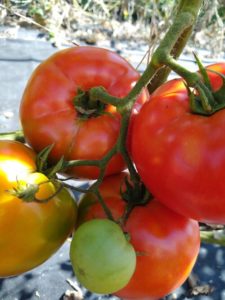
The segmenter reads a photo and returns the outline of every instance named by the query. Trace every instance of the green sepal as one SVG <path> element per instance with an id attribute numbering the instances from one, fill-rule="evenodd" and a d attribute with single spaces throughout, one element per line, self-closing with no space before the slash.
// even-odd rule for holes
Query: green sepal
<path id="1" fill-rule="evenodd" d="M 191 112 L 195 114 L 206 115 L 207 115 L 205 110 L 203 109 L 200 97 L 195 94 L 190 88 L 187 84 L 188 83 L 184 82 L 185 85 L 188 93 L 189 100 Z"/>
<path id="2" fill-rule="evenodd" d="M 45 175 L 49 178 L 54 178 L 56 177 L 56 173 L 62 171 L 64 168 L 65 170 L 65 161 L 63 155 L 58 162 L 50 168 L 45 171 Z"/>
<path id="3" fill-rule="evenodd" d="M 44 174 L 44 172 L 48 167 L 48 161 L 49 155 L 52 150 L 54 146 L 54 144 L 53 144 L 51 145 L 50 145 L 41 150 L 38 154 L 36 158 L 36 163 L 38 173 L 39 172 L 43 172 Z"/>
<path id="4" fill-rule="evenodd" d="M 206 69 L 203 65 L 201 61 L 197 55 L 196 52 L 193 52 L 193 54 L 194 56 L 199 69 L 200 73 L 202 76 L 204 84 L 206 85 L 209 90 L 212 90 L 211 84 L 209 78 L 208 74 L 207 73 Z"/>
<path id="5" fill-rule="evenodd" d="M 139 184 L 133 185 L 129 180 L 128 176 L 126 176 L 125 179 L 125 187 L 126 185 L 125 191 L 122 191 L 122 186 L 120 189 L 120 193 L 124 201 L 126 201 L 129 206 L 133 206 L 132 207 L 145 205 L 151 200 L 152 196 L 141 181 Z"/>
<path id="6" fill-rule="evenodd" d="M 35 194 L 37 193 L 39 189 L 39 185 L 37 184 L 29 184 L 31 183 L 21 184 L 18 180 L 17 185 L 17 187 L 15 187 L 7 191 L 10 193 L 10 194 L 24 201 L 25 202 L 33 202 L 35 198 Z"/>

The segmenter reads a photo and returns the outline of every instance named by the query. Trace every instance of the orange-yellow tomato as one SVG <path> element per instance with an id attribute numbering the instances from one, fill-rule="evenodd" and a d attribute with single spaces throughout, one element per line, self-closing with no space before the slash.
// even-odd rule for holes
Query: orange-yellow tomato
<path id="1" fill-rule="evenodd" d="M 21 143 L 13 141 L 0 141 L 0 255 L 1 259 L 0 268 L 0 277 L 6 277 L 20 274 L 30 270 L 39 265 L 49 258 L 64 242 L 74 228 L 77 214 L 77 209 L 75 201 L 68 190 L 64 188 L 58 193 L 54 195 L 57 190 L 57 185 L 52 184 L 45 175 L 36 171 L 35 158 L 35 153 L 29 148 Z M 36 187 L 40 184 L 34 197 L 40 201 L 36 202 L 31 199 L 27 202 L 14 194 L 16 188 L 22 190 L 30 187 Z M 46 204 L 44 200 L 53 196 Z"/>

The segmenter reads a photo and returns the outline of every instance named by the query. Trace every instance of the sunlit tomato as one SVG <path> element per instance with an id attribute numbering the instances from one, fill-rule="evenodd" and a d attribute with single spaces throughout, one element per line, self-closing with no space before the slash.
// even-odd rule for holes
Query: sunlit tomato
<path id="1" fill-rule="evenodd" d="M 75 160 L 82 159 L 95 160 L 100 159 L 115 145 L 119 132 L 121 119 L 114 106 L 110 105 L 105 105 L 103 114 L 86 118 L 81 118 L 80 112 L 75 108 L 74 99 L 80 89 L 87 92 L 90 88 L 100 86 L 104 87 L 110 94 L 121 98 L 127 95 L 141 75 L 125 60 L 116 53 L 105 49 L 84 46 L 82 47 L 75 47 L 59 51 L 40 64 L 33 73 L 25 89 L 22 100 L 20 110 L 20 116 L 23 129 L 26 138 L 30 145 L 38 152 L 45 147 L 51 144 L 55 144 L 50 156 L 51 161 L 55 162 L 63 156 L 68 160 Z M 77 177 L 94 179 L 98 177 L 99 172 L 98 168 L 93 166 L 83 166 L 70 169 L 70 173 Z M 125 165 L 121 155 L 117 154 L 112 157 L 106 171 L 106 175 L 117 173 L 124 169 Z M 139 110 L 140 106 L 148 97 L 148 94 L 145 89 L 138 99 L 133 111 Z"/>
<path id="2" fill-rule="evenodd" d="M 0 255 L 1 259 L 0 268 L 0 277 L 6 277 L 16 275 L 28 271 L 44 262 L 63 244 L 74 228 L 77 214 L 77 207 L 69 191 L 63 188 L 59 193 L 46 203 L 42 203 L 31 201 L 33 199 L 19 199 L 14 193 L 16 188 L 21 190 L 40 184 L 35 196 L 38 201 L 44 201 L 53 195 L 56 191 L 58 187 L 49 182 L 47 177 L 41 173 L 36 172 L 35 157 L 35 153 L 29 148 L 22 143 L 11 141 L 0 141 Z"/>
<path id="3" fill-rule="evenodd" d="M 129 281 L 134 272 L 136 265 L 136 254 L 134 249 L 127 239 L 119 225 L 114 222 L 107 219 L 96 219 L 83 223 L 75 233 L 71 242 L 70 255 L 71 260 L 75 274 L 80 283 L 84 285 L 88 289 L 93 292 L 104 294 L 108 294 L 119 290 L 125 286 Z"/>
<path id="4" fill-rule="evenodd" d="M 225 224 L 225 186 L 223 180 L 225 176 L 225 110 L 223 109 L 208 117 L 192 114 L 189 107 L 189 98 L 175 92 L 171 94 L 170 83 L 168 81 L 168 95 L 164 89 L 162 95 L 158 92 L 152 100 L 142 107 L 141 111 L 136 117 L 132 129 L 130 145 L 132 156 L 141 177 L 145 184 L 151 191 L 157 199 L 177 212 L 194 219 L 204 222 Z M 218 90 L 222 84 L 222 79 L 218 75 L 208 71 L 209 78 L 214 90 Z M 225 64 L 216 64 L 208 67 L 208 68 L 219 71 L 225 74 Z"/>
<path id="5" fill-rule="evenodd" d="M 130 237 L 130 242 L 136 251 L 137 257 L 136 269 L 131 279 L 125 288 L 115 294 L 123 299 L 149 300 L 158 299 L 170 293 L 184 282 L 188 276 L 196 260 L 199 250 L 200 243 L 198 222 L 188 219 L 180 215 L 169 209 L 153 198 L 146 206 L 139 206 L 134 208 L 125 224 L 124 229 Z M 110 192 L 112 188 L 112 182 L 114 183 L 115 190 L 119 191 L 124 175 L 119 177 L 113 176 L 106 178 L 103 182 L 104 188 L 102 195 L 106 204 L 111 210 L 113 215 L 116 220 L 121 220 L 121 216 L 123 215 L 126 203 L 121 198 L 120 193 L 113 193 L 111 198 L 109 193 L 105 194 L 107 185 Z M 84 195 L 79 204 L 78 214 L 82 213 L 82 222 L 92 219 L 107 217 L 98 202 L 94 200 L 94 195 Z"/>
<path id="6" fill-rule="evenodd" d="M 177 79 L 173 79 L 167 82 L 166 82 L 160 86 L 152 93 L 151 98 L 156 96 L 158 95 L 162 96 L 173 93 L 180 94 L 186 96 L 187 94 L 187 89 L 184 83 L 184 80 L 180 78 L 175 78 Z"/>
<path id="7" fill-rule="evenodd" d="M 210 81 L 214 90 L 216 91 L 221 87 L 223 83 L 223 79 L 215 73 L 208 71 L 211 70 L 212 70 L 220 73 L 224 75 L 225 75 L 225 63 L 221 62 L 222 63 L 217 63 L 210 65 L 206 67 L 208 76 L 209 76 Z"/>

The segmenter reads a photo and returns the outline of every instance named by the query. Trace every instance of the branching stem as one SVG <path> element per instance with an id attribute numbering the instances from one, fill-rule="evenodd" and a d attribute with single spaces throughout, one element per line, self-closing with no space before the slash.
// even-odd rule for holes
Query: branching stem
<path id="1" fill-rule="evenodd" d="M 99 186 L 103 180 L 108 163 L 116 153 L 120 153 L 123 157 L 126 163 L 130 173 L 131 179 L 136 187 L 140 183 L 140 179 L 138 175 L 127 150 L 126 142 L 127 138 L 128 126 L 132 111 L 132 108 L 137 98 L 145 86 L 146 87 L 149 83 L 149 89 L 152 91 L 158 87 L 167 76 L 168 73 L 171 69 L 184 77 L 188 84 L 197 85 L 203 96 L 208 94 L 206 89 L 199 84 L 199 79 L 192 73 L 178 65 L 175 59 L 178 57 L 185 45 L 191 33 L 203 0 L 180 0 L 178 8 L 178 12 L 170 28 L 154 53 L 150 62 L 146 69 L 127 96 L 121 99 L 108 94 L 104 88 L 100 87 L 96 87 L 89 90 L 89 94 L 90 100 L 96 100 L 116 106 L 118 111 L 121 115 L 121 129 L 116 143 L 112 149 L 100 160 L 80 160 L 63 162 L 62 167 L 62 171 L 66 168 L 77 166 L 93 166 L 98 167 L 100 172 L 99 177 L 95 183 L 88 190 L 94 193 L 102 206 L 109 219 L 113 220 L 113 217 L 109 209 L 106 205 L 99 191 Z"/>

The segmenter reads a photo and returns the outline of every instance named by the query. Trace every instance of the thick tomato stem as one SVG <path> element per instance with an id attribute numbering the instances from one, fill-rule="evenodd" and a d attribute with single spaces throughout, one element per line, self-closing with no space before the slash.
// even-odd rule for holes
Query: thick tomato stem
<path id="1" fill-rule="evenodd" d="M 130 115 L 129 110 L 122 113 L 122 117 L 120 134 L 117 141 L 117 151 L 120 152 L 123 157 L 125 161 L 130 174 L 131 179 L 134 183 L 135 184 L 139 184 L 140 182 L 140 177 L 135 168 L 132 160 L 128 152 L 126 143 L 127 139 L 128 126 L 130 118 Z"/>
<path id="2" fill-rule="evenodd" d="M 179 57 L 191 33 L 200 8 L 204 0 L 181 0 L 173 23 L 163 39 L 154 53 L 149 64 L 144 72 L 127 96 L 122 99 L 110 96 L 103 88 L 94 88 L 90 90 L 90 94 L 93 99 L 99 99 L 101 101 L 115 105 L 119 111 L 129 109 L 131 108 L 135 100 L 143 88 L 148 85 L 149 90 L 152 92 L 165 81 L 171 69 L 180 74 L 182 73 L 189 84 L 194 86 L 199 81 L 199 77 L 195 74 L 190 72 L 178 64 L 177 64 L 175 59 Z"/>
<path id="3" fill-rule="evenodd" d="M 121 102 L 121 98 L 116 97 L 111 95 L 106 91 L 104 87 L 98 86 L 100 87 L 94 87 L 89 90 L 89 96 L 91 101 L 98 101 L 100 99 L 103 103 L 108 104 L 110 104 L 117 107 Z"/>

